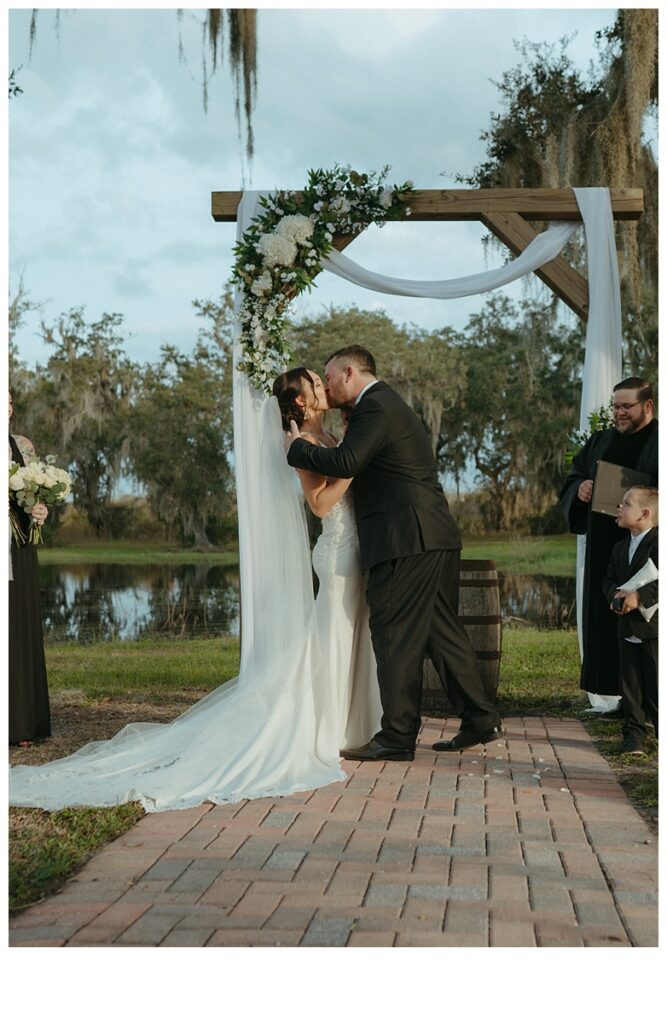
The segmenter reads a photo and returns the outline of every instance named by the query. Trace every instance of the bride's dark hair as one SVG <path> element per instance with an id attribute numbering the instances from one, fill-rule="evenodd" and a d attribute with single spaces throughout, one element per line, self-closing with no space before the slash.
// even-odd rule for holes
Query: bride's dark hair
<path id="1" fill-rule="evenodd" d="M 305 414 L 303 407 L 295 400 L 303 394 L 304 381 L 308 382 L 314 392 L 314 382 L 306 367 L 296 367 L 281 374 L 273 382 L 273 395 L 277 397 L 281 413 L 283 429 L 288 432 L 290 425 L 290 420 L 294 420 L 300 428 L 304 424 Z"/>

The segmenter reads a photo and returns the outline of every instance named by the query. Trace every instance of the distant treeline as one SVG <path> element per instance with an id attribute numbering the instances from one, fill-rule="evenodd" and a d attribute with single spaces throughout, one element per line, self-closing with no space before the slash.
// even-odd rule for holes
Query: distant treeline
<path id="1" fill-rule="evenodd" d="M 45 366 L 26 367 L 16 337 L 31 304 L 22 288 L 10 305 L 10 386 L 14 395 L 15 431 L 31 436 L 39 453 L 53 452 L 73 472 L 76 511 L 99 537 L 125 537 L 137 527 L 133 505 L 112 500 L 120 479 L 131 477 L 146 496 L 146 513 L 167 535 L 200 546 L 222 541 L 235 517 L 231 383 L 232 300 L 229 289 L 216 301 L 194 301 L 202 326 L 189 355 L 167 344 L 156 363 L 138 363 L 128 358 L 123 315 L 114 312 L 87 323 L 83 308 L 73 309 L 39 328 L 51 352 Z M 456 498 L 462 481 L 475 480 L 476 494 L 456 501 L 467 532 L 521 530 L 540 534 L 564 529 L 555 500 L 566 469 L 562 458 L 577 425 L 584 351 L 583 327 L 562 324 L 550 304 L 491 297 L 460 333 L 448 327 L 433 332 L 395 324 L 385 313 L 338 307 L 290 325 L 296 362 L 322 371 L 325 357 L 343 344 L 359 343 L 374 351 L 380 376 L 397 389 L 419 414 L 429 435 L 449 494 Z M 624 372 L 653 374 L 654 366 L 627 366 Z M 148 527 L 144 513 L 140 514 L 141 529 Z"/>

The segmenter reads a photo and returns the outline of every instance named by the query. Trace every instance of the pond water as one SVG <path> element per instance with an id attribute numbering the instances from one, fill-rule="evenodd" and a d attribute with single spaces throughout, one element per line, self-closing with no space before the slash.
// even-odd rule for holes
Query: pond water
<path id="1" fill-rule="evenodd" d="M 239 635 L 239 570 L 210 563 L 171 565 L 44 565 L 40 567 L 42 609 L 45 637 L 50 642 L 72 641 L 83 642 L 117 639 L 131 640 L 150 635 L 203 636 Z M 551 629 L 569 628 L 575 625 L 575 584 L 573 578 L 500 574 L 501 612 L 504 620 Z"/>

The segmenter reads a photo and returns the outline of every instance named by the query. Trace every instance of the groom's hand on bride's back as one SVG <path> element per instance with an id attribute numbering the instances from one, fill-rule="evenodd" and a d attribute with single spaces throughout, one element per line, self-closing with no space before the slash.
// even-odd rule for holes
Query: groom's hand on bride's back
<path id="1" fill-rule="evenodd" d="M 285 436 L 285 451 L 288 452 L 293 441 L 301 437 L 301 433 L 297 424 L 294 420 L 290 420 L 290 429 Z"/>

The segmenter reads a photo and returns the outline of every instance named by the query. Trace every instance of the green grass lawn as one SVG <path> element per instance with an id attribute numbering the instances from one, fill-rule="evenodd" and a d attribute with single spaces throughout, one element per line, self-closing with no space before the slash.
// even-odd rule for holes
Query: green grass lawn
<path id="1" fill-rule="evenodd" d="M 12 748 L 12 763 L 41 763 L 63 755 L 102 733 L 94 731 L 107 716 L 106 735 L 111 735 L 127 721 L 166 720 L 238 672 L 239 650 L 238 639 L 189 639 L 154 638 L 133 642 L 48 645 L 46 651 L 50 690 L 59 718 L 59 731 L 66 735 L 26 748 Z M 17 911 L 53 892 L 104 843 L 123 833 L 144 814 L 139 803 L 113 808 L 80 808 L 50 813 L 34 809 L 10 808 L 10 910 Z M 576 631 L 543 631 L 523 628 L 504 630 L 499 699 L 502 714 L 578 716 L 588 704 L 578 685 L 579 661 Z M 647 754 L 638 759 L 619 754 L 620 722 L 594 722 L 582 716 L 601 751 L 608 759 L 633 801 L 651 817 L 657 808 L 657 742 L 650 742 Z"/>
<path id="2" fill-rule="evenodd" d="M 114 542 L 110 541 L 96 542 L 87 541 L 80 544 L 57 545 L 52 547 L 41 546 L 37 549 L 39 562 L 43 564 L 86 564 L 93 563 L 116 564 L 172 564 L 213 563 L 228 566 L 238 565 L 238 549 L 236 545 L 208 550 L 192 549 L 147 542 L 132 543 L 123 541 Z"/>
<path id="3" fill-rule="evenodd" d="M 535 575 L 574 576 L 576 560 L 576 538 L 569 534 L 531 537 L 500 537 L 496 535 L 485 537 L 464 538 L 462 555 L 463 559 L 490 559 L 495 561 L 498 571 L 509 572 L 519 575 Z"/>
<path id="4" fill-rule="evenodd" d="M 238 565 L 238 549 L 234 546 L 206 551 L 170 546 L 163 543 L 112 541 L 98 542 L 85 541 L 81 543 L 38 548 L 38 557 L 42 564 L 104 563 L 109 564 L 173 564 L 207 562 L 229 566 Z M 517 537 L 492 535 L 488 537 L 464 538 L 463 557 L 467 559 L 493 559 L 499 571 L 527 575 L 537 574 L 571 576 L 575 573 L 576 540 L 572 535 L 564 534 L 542 537 Z"/>
<path id="5" fill-rule="evenodd" d="M 137 641 L 117 641 L 86 644 L 69 643 L 49 645 L 46 649 L 49 690 L 54 693 L 67 690 L 80 691 L 86 699 L 130 697 L 158 704 L 189 693 L 213 689 L 238 673 L 239 659 L 239 638 L 186 639 L 166 637 L 144 639 Z"/>

